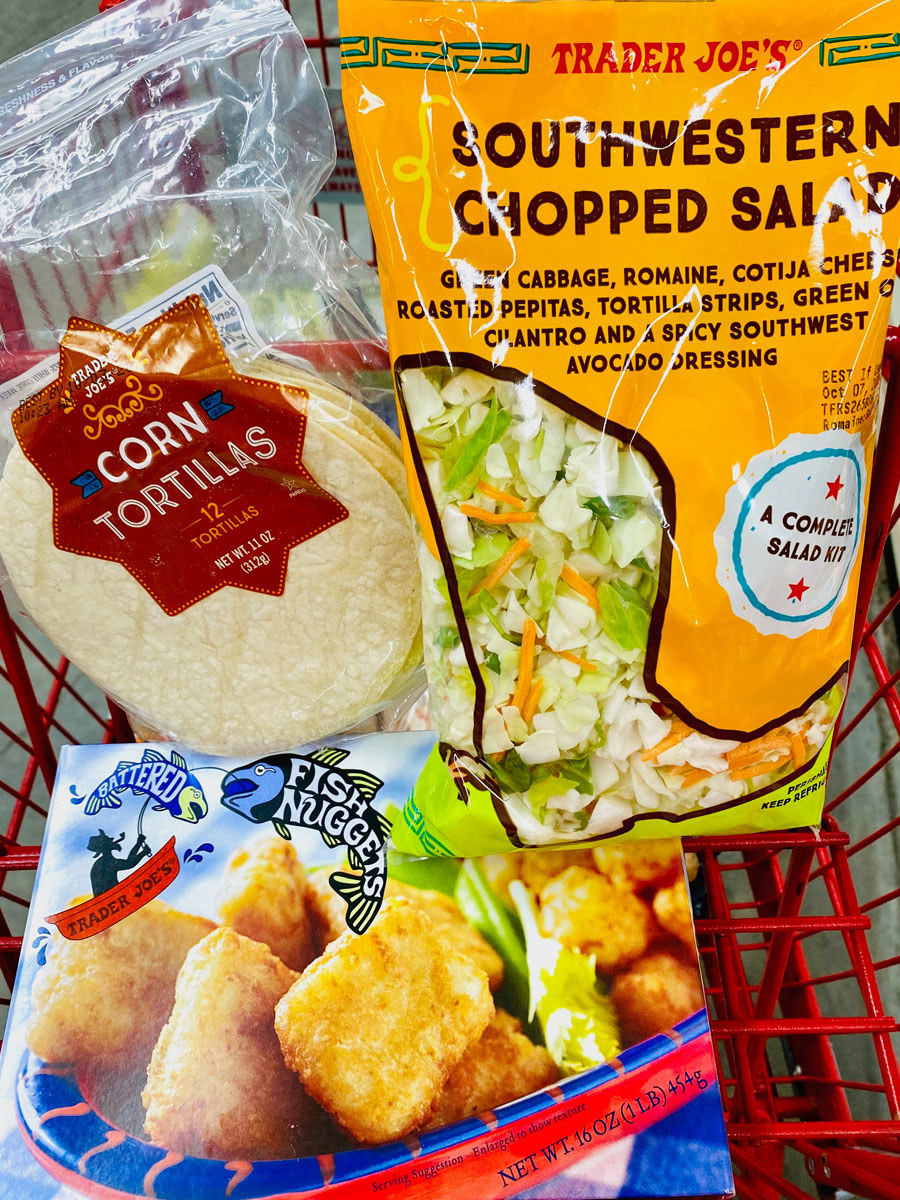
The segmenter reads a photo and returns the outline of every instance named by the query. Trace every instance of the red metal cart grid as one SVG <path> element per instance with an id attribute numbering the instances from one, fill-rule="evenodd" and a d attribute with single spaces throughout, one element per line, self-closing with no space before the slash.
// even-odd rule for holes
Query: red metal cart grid
<path id="1" fill-rule="evenodd" d="M 836 743 L 834 776 L 852 741 L 873 721 L 891 732 L 875 762 L 830 798 L 823 830 L 689 840 L 700 861 L 697 926 L 739 1195 L 770 1200 L 844 1191 L 860 1196 L 900 1200 L 900 1077 L 894 1037 L 900 1027 L 881 999 L 884 981 L 900 964 L 900 873 L 885 892 L 873 887 L 875 855 L 890 842 L 899 860 L 900 800 L 852 837 L 842 829 L 848 812 L 867 808 L 867 787 L 900 753 L 900 667 L 893 624 L 900 616 L 900 587 L 886 592 L 879 571 L 889 531 L 900 516 L 894 505 L 900 483 L 900 338 L 889 341 L 887 362 L 892 371 L 874 471 L 854 653 L 854 688 Z M 33 630 L 14 620 L 0 598 L 0 688 L 12 691 L 22 721 L 0 725 L 0 969 L 8 992 L 13 983 L 27 904 L 38 858 L 40 830 L 55 770 L 56 748 L 64 741 L 129 739 L 125 718 L 63 660 L 49 654 Z M 294 13 L 328 86 L 339 81 L 336 29 L 327 25 L 320 0 L 306 14 Z M 323 195 L 321 211 L 347 235 L 347 209 L 337 195 L 355 187 L 343 161 L 338 182 Z M 4 307 L 17 302 L 8 278 L 0 278 L 0 332 L 4 326 Z M 25 347 L 20 371 L 30 364 Z"/>

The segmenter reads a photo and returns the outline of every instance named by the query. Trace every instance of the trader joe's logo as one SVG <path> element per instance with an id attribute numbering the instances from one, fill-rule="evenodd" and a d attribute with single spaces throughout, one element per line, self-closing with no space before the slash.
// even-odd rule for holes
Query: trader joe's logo
<path id="1" fill-rule="evenodd" d="M 103 811 L 121 809 L 124 795 L 131 793 L 143 801 L 137 819 L 134 840 L 124 855 L 125 832 L 116 836 L 99 827 L 88 838 L 85 849 L 94 856 L 90 872 L 92 897 L 46 919 L 68 940 L 81 940 L 109 928 L 159 895 L 178 875 L 180 867 L 174 836 L 168 839 L 161 849 L 154 853 L 143 832 L 143 820 L 148 807 L 182 822 L 195 824 L 207 814 L 208 806 L 201 784 L 181 755 L 174 751 L 168 756 L 148 747 L 138 761 L 123 761 L 85 798 L 73 792 L 72 803 L 83 804 L 83 813 L 88 818 L 98 817 Z"/>

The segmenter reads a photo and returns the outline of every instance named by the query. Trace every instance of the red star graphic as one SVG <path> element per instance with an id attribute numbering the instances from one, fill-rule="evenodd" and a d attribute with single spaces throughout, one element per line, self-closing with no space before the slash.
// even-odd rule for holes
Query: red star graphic
<path id="1" fill-rule="evenodd" d="M 789 585 L 790 589 L 788 599 L 791 600 L 795 599 L 802 601 L 804 592 L 810 588 L 805 583 L 803 577 L 796 583 Z"/>
<path id="2" fill-rule="evenodd" d="M 839 475 L 835 480 L 827 482 L 827 494 L 826 498 L 831 498 L 838 499 L 840 491 L 844 486 Z"/>

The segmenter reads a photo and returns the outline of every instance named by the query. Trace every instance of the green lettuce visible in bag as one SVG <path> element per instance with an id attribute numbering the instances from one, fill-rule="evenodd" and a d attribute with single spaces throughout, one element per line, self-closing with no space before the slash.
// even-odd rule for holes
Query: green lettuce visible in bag
<path id="1" fill-rule="evenodd" d="M 458 446 L 451 445 L 448 450 L 448 460 L 457 450 L 457 455 L 444 484 L 446 493 L 459 492 L 462 499 L 472 496 L 482 462 L 491 444 L 503 435 L 511 420 L 510 415 L 500 408 L 497 398 L 493 395 L 486 415 L 476 431 L 458 439 Z"/>
<path id="2" fill-rule="evenodd" d="M 649 629 L 651 611 L 648 603 L 636 589 L 621 579 L 615 579 L 608 583 L 600 584 L 597 589 L 601 612 L 608 635 L 625 650 L 638 650 L 646 647 Z"/>

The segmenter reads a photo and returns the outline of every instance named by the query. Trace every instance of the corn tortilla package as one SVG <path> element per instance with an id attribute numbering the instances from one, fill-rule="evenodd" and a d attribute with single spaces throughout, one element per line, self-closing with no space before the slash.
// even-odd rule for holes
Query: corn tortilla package
<path id="1" fill-rule="evenodd" d="M 856 0 L 797 5 L 717 0 L 716 4 L 579 2 L 457 4 L 435 0 L 341 0 L 343 86 L 350 131 L 375 234 L 422 572 L 425 653 L 439 744 L 396 834 L 408 849 L 464 854 L 608 836 L 791 826 L 819 821 L 833 727 L 843 702 L 879 400 L 881 357 L 894 277 L 900 183 L 893 172 L 900 135 L 896 39 L 878 31 L 900 25 L 900 3 L 881 4 L 876 19 Z"/>
<path id="2" fill-rule="evenodd" d="M 0 67 L 0 242 L 16 304 L 3 304 L 0 356 L 0 441 L 0 556 L 14 604 L 33 618 L 68 657 L 129 712 L 138 735 L 177 739 L 209 752 L 251 753 L 310 742 L 404 705 L 421 690 L 418 579 L 400 442 L 376 401 L 384 386 L 375 276 L 307 209 L 334 164 L 334 141 L 325 97 L 295 26 L 277 0 L 136 0 Z"/>
<path id="3" fill-rule="evenodd" d="M 384 827 L 411 787 L 435 740 L 432 732 L 342 738 L 313 749 L 252 759 L 207 756 L 167 743 L 63 749 L 22 957 L 0 1060 L 0 1198 L 222 1200 L 396 1195 L 577 1200 L 589 1196 L 724 1196 L 734 1190 L 692 922 L 684 861 L 678 839 L 624 847 L 505 854 L 478 860 L 415 858 L 388 849 Z M 187 789 L 200 810 L 199 826 L 186 820 L 178 799 Z"/>

